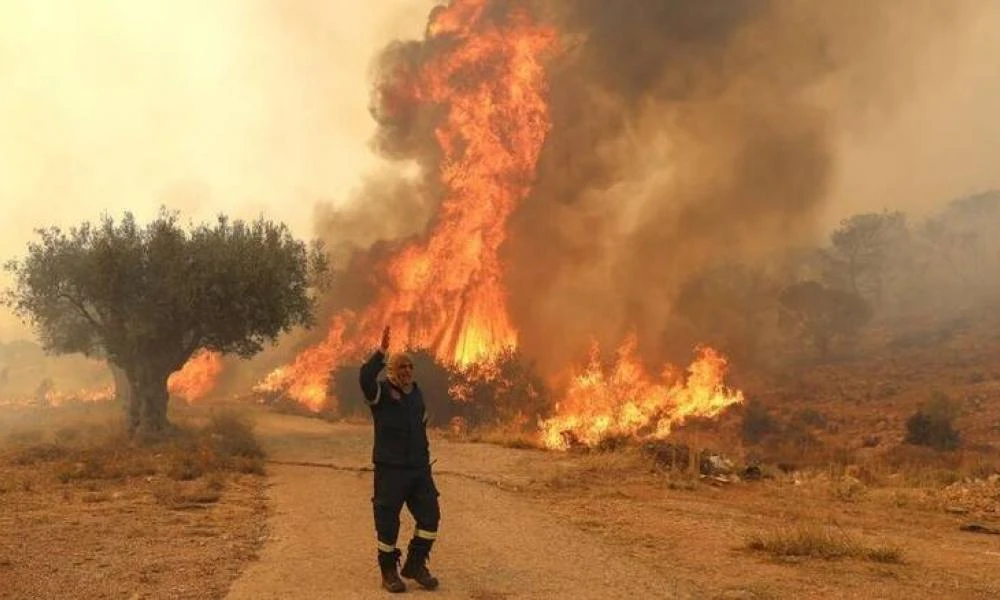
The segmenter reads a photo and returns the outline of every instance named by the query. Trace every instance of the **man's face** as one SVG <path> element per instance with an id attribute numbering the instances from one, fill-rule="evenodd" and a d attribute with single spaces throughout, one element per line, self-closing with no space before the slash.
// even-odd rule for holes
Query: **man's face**
<path id="1" fill-rule="evenodd" d="M 407 386 L 411 384 L 413 380 L 413 364 L 408 360 L 402 360 L 396 365 L 395 369 L 396 377 L 400 385 Z"/>

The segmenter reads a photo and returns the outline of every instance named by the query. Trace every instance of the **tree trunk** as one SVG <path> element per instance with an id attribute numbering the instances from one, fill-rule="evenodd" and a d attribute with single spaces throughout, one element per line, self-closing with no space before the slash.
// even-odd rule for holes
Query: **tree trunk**
<path id="1" fill-rule="evenodd" d="M 164 369 L 158 369 L 145 364 L 137 368 L 131 378 L 133 385 L 133 393 L 138 400 L 139 415 L 138 422 L 138 432 L 145 435 L 162 433 L 168 429 L 170 424 L 167 419 L 167 411 L 168 397 L 167 380 L 170 374 Z"/>
<path id="2" fill-rule="evenodd" d="M 120 367 L 109 362 L 109 368 L 112 373 L 115 387 L 115 399 L 122 407 L 125 417 L 126 428 L 129 434 L 134 434 L 140 424 L 140 418 L 141 406 L 138 395 L 135 391 L 133 385 L 125 371 Z"/>

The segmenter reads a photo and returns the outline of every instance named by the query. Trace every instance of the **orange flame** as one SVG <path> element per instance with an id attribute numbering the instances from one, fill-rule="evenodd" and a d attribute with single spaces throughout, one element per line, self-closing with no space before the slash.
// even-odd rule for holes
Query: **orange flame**
<path id="1" fill-rule="evenodd" d="M 583 372 L 573 377 L 564 401 L 557 406 L 557 415 L 541 423 L 544 445 L 551 449 L 567 449 L 572 442 L 593 446 L 608 436 L 622 435 L 660 439 L 667 437 L 674 426 L 681 424 L 689 417 L 715 417 L 729 406 L 743 402 L 743 392 L 728 389 L 723 383 L 728 361 L 712 348 L 700 347 L 695 361 L 689 366 L 687 378 L 668 365 L 661 374 L 662 383 L 654 383 L 635 356 L 636 340 L 632 336 L 618 350 L 617 361 L 607 370 L 601 363 L 599 350 L 595 345 L 592 350 L 590 362 Z"/>
<path id="2" fill-rule="evenodd" d="M 332 318 L 326 340 L 300 354 L 291 365 L 274 371 L 254 389 L 258 391 L 284 391 L 292 398 L 316 410 L 325 403 L 330 368 L 361 356 L 377 342 L 381 328 L 392 325 L 394 343 L 405 347 L 430 349 L 442 361 L 469 364 L 518 343 L 516 331 L 509 319 L 498 251 L 506 236 L 506 222 L 519 201 L 528 194 L 550 122 L 546 99 L 547 81 L 541 59 L 557 43 L 554 30 L 534 24 L 527 12 L 513 5 L 504 19 L 489 19 L 486 0 L 454 0 L 450 5 L 433 10 L 427 32 L 428 39 L 449 42 L 428 47 L 433 54 L 414 78 L 390 93 L 393 103 L 408 101 L 444 107 L 445 117 L 434 133 L 443 154 L 439 177 L 446 191 L 436 220 L 425 241 L 407 246 L 382 265 L 383 291 L 366 310 L 358 314 L 341 313 Z"/>
<path id="3" fill-rule="evenodd" d="M 217 378 L 222 369 L 222 358 L 218 353 L 203 350 L 198 352 L 189 359 L 182 369 L 172 374 L 168 380 L 168 390 L 171 395 L 180 397 L 189 402 L 197 401 L 203 398 L 213 390 L 216 384 Z"/>
<path id="4" fill-rule="evenodd" d="M 113 386 L 107 386 L 98 388 L 84 389 L 71 392 L 61 391 L 53 389 L 46 391 L 39 397 L 30 398 L 24 397 L 0 399 L 0 406 L 21 407 L 43 406 L 50 407 L 58 407 L 76 404 L 84 404 L 110 402 L 115 397 Z"/>

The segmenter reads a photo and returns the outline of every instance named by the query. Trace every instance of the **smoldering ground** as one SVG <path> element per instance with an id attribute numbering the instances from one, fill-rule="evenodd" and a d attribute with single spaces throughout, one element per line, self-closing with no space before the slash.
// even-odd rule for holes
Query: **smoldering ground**
<path id="1" fill-rule="evenodd" d="M 659 360 L 680 349 L 671 345 L 670 316 L 679 291 L 688 279 L 705 268 L 727 260 L 764 261 L 773 251 L 818 237 L 820 213 L 828 209 L 842 137 L 854 128 L 877 126 L 879 115 L 893 111 L 920 75 L 920 60 L 929 53 L 946 52 L 952 36 L 977 15 L 977 3 L 888 0 L 872 3 L 783 2 L 764 0 L 636 0 L 614 4 L 598 0 L 537 0 L 530 5 L 537 17 L 558 29 L 562 45 L 549 64 L 551 126 L 531 193 L 514 213 L 504 251 L 510 306 L 523 351 L 548 367 L 563 366 L 567 354 L 579 354 L 591 339 L 613 346 L 631 331 L 638 334 L 642 354 Z M 432 134 L 439 115 L 434 106 L 396 106 L 383 95 L 396 76 L 418 68 L 429 47 L 423 42 L 399 42 L 388 47 L 373 63 L 373 113 L 380 127 L 372 145 L 417 175 L 376 177 L 344 208 L 320 212 L 318 231 L 336 246 L 344 263 L 353 260 L 330 299 L 329 311 L 361 302 L 371 294 L 354 291 L 372 283 L 364 269 L 377 262 L 366 249 L 377 240 L 376 254 L 391 253 L 399 237 L 418 236 L 433 219 L 440 192 L 436 178 L 440 155 Z M 498 19 L 516 2 L 498 0 L 489 4 Z"/>

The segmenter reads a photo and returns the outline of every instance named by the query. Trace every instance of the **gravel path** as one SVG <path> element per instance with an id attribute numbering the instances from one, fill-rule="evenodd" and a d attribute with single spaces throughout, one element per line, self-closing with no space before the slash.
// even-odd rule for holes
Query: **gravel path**
<path id="1" fill-rule="evenodd" d="M 438 590 L 426 593 L 411 582 L 408 591 L 425 597 L 494 600 L 521 598 L 688 598 L 646 567 L 619 556 L 596 536 L 552 521 L 552 517 L 535 503 L 488 481 L 505 481 L 510 477 L 511 465 L 520 460 L 543 457 L 500 448 L 434 441 L 431 448 L 442 467 L 436 477 L 441 492 L 442 516 L 441 533 L 429 566 L 442 583 Z M 265 417 L 258 429 L 275 461 L 331 464 L 355 471 L 289 464 L 274 464 L 269 468 L 270 535 L 259 560 L 248 568 L 230 589 L 229 600 L 382 598 L 392 596 L 380 589 L 370 502 L 372 475 L 366 470 L 371 435 L 367 427 L 329 424 L 290 417 Z M 400 545 L 409 539 L 414 524 L 405 509 Z"/>

